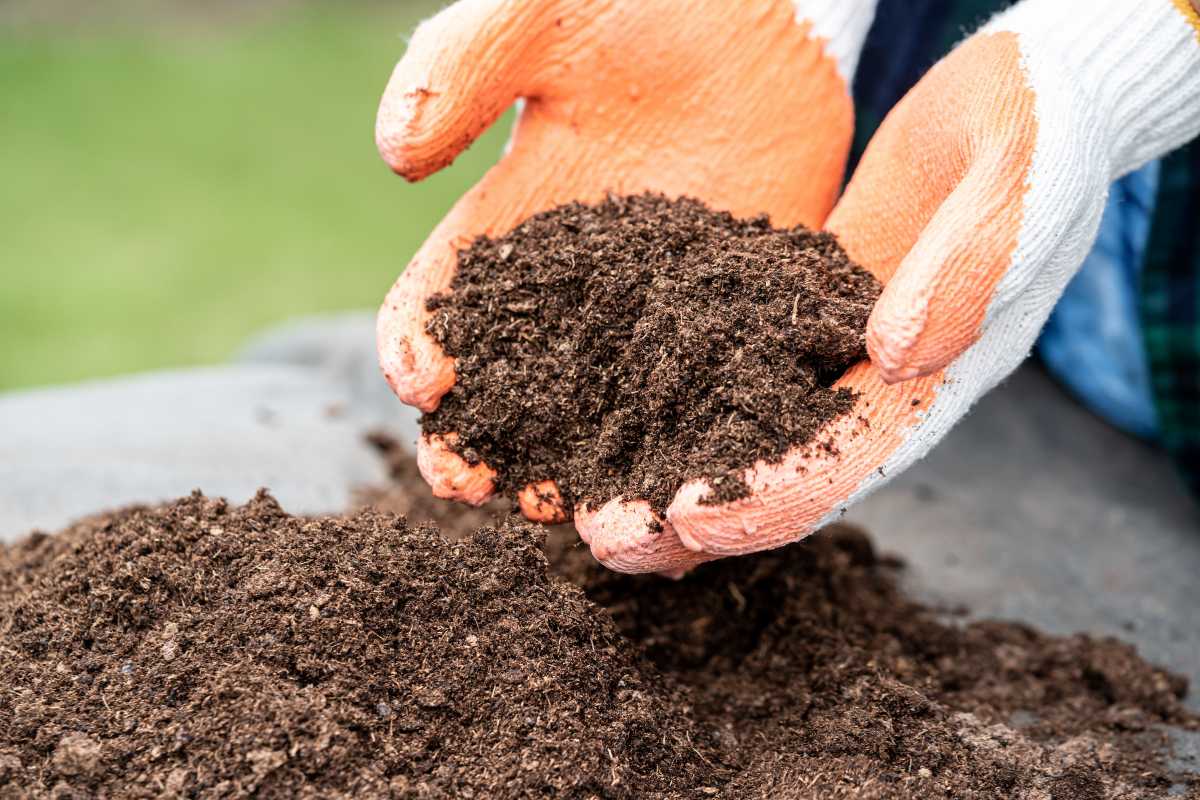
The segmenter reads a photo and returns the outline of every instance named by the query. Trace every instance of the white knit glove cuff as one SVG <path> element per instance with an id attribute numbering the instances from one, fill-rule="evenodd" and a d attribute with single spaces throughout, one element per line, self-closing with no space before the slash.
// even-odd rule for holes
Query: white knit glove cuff
<path id="1" fill-rule="evenodd" d="M 826 52 L 836 60 L 839 73 L 848 86 L 852 83 L 862 48 L 874 18 L 878 0 L 791 0 L 796 9 L 797 22 L 810 21 L 813 26 L 813 35 L 823 41 Z"/>
<path id="2" fill-rule="evenodd" d="M 1091 120 L 1091 135 L 1101 137 L 1111 163 L 1107 178 L 1114 179 L 1176 148 L 1200 134 L 1200 36 L 1188 0 L 1100 0 L 1087 4 L 1057 0 L 1026 0 L 989 22 L 984 32 L 1010 31 L 1017 34 L 1034 88 L 1068 82 Z"/>

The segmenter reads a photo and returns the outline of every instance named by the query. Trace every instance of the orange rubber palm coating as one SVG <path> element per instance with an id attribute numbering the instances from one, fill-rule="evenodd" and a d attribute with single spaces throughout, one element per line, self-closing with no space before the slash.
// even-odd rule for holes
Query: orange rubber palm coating
<path id="1" fill-rule="evenodd" d="M 636 3 L 613 0 L 463 0 L 421 26 L 391 79 L 380 107 L 376 136 L 381 153 L 396 172 L 414 181 L 447 164 L 519 97 L 526 100 L 508 153 L 454 208 L 430 236 L 389 293 L 378 317 L 377 338 L 383 372 L 401 400 L 429 412 L 454 382 L 453 363 L 426 333 L 426 297 L 449 286 L 459 250 L 480 234 L 502 235 L 527 216 L 573 200 L 595 202 L 606 194 L 657 191 L 673 197 L 687 194 L 743 217 L 767 211 L 777 225 L 820 225 L 836 198 L 852 133 L 853 109 L 845 82 L 788 0 L 645 0 Z M 471 501 L 482 502 L 479 481 L 445 477 L 455 457 L 442 442 L 424 439 L 420 445 L 437 493 L 458 498 L 462 484 L 472 487 Z"/>
<path id="2" fill-rule="evenodd" d="M 937 65 L 885 119 L 827 224 L 855 260 L 872 270 L 886 287 L 869 320 L 867 337 L 872 363 L 859 364 L 836 383 L 860 393 L 853 411 L 825 426 L 812 446 L 789 453 L 780 465 L 757 464 L 747 476 L 752 496 L 719 507 L 699 503 L 709 488 L 699 481 L 684 486 L 668 511 L 668 518 L 685 546 L 712 555 L 735 555 L 783 545 L 806 534 L 887 462 L 935 399 L 947 364 L 976 341 L 994 290 L 1011 263 L 1017 246 L 1038 129 L 1034 108 L 1015 35 L 996 34 L 973 39 Z"/>
<path id="3" fill-rule="evenodd" d="M 445 437 L 422 437 L 418 444 L 417 461 L 419 471 L 431 488 L 434 495 L 441 498 L 454 499 L 476 506 L 484 504 L 493 495 L 496 473 L 483 463 L 470 465 L 451 448 L 457 441 L 457 434 L 450 434 Z"/>
<path id="4" fill-rule="evenodd" d="M 827 223 L 854 259 L 871 268 L 886 287 L 869 320 L 867 339 L 870 356 L 887 381 L 905 380 L 943 368 L 976 340 L 996 286 L 1010 266 L 1017 245 L 1038 130 L 1033 95 L 1023 70 L 1016 35 L 1004 33 L 977 37 L 940 63 L 894 108 L 872 141 L 842 201 Z"/>

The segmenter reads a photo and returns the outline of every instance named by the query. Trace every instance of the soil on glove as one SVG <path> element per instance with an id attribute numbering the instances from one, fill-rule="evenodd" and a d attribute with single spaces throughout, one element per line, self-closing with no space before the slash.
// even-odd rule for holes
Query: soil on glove
<path id="1" fill-rule="evenodd" d="M 1175 778 L 1164 765 L 1165 724 L 1196 727 L 1198 721 L 1181 704 L 1185 681 L 1146 663 L 1127 644 L 1084 636 L 1054 637 L 1008 622 L 948 623 L 899 591 L 894 561 L 878 556 L 865 534 L 841 525 L 783 550 L 703 566 L 681 581 L 616 575 L 596 565 L 575 540 L 509 521 L 475 531 L 455 528 L 456 542 L 381 510 L 315 520 L 288 516 L 264 493 L 242 508 L 196 495 L 165 506 L 130 510 L 86 520 L 54 536 L 36 535 L 0 552 L 0 797 L 527 798 L 1136 798 L 1165 796 Z M 433 510 L 447 527 L 477 524 L 477 512 L 444 503 Z M 392 503 L 428 492 L 415 475 L 376 498 Z"/>
<path id="2" fill-rule="evenodd" d="M 426 433 L 459 435 L 454 447 L 471 464 L 481 460 L 498 472 L 497 489 L 511 495 L 533 482 L 556 480 L 569 509 L 580 501 L 594 507 L 614 498 L 645 499 L 661 514 L 686 480 L 707 477 L 713 489 L 706 501 L 724 502 L 747 495 L 743 471 L 757 461 L 777 462 L 790 448 L 811 443 L 824 423 L 852 410 L 854 393 L 832 386 L 848 367 L 866 357 L 863 329 L 881 287 L 870 274 L 850 261 L 832 236 L 802 228 L 774 229 L 765 216 L 742 221 L 692 200 L 648 195 L 609 198 L 596 206 L 571 204 L 534 216 L 500 239 L 481 238 L 459 253 L 458 271 L 448 292 L 430 298 L 428 331 L 457 362 L 457 383 L 421 424 Z"/>

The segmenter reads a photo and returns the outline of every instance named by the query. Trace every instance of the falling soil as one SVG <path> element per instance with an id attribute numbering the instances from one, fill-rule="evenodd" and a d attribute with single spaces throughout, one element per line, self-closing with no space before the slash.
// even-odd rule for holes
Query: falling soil
<path id="1" fill-rule="evenodd" d="M 812 442 L 824 423 L 852 409 L 854 393 L 832 385 L 848 368 L 866 356 L 863 329 L 881 287 L 869 273 L 850 262 L 832 236 L 802 228 L 774 229 L 765 216 L 741 221 L 692 200 L 643 195 L 610 198 L 595 206 L 571 204 L 534 216 L 500 239 L 481 238 L 459 253 L 458 270 L 449 291 L 431 298 L 429 332 L 456 361 L 457 381 L 438 409 L 421 420 L 426 433 L 458 435 L 453 447 L 471 463 L 482 461 L 498 473 L 497 488 L 510 495 L 531 483 L 555 479 L 570 509 L 577 501 L 595 506 L 616 497 L 647 499 L 660 514 L 686 480 L 707 477 L 713 489 L 706 500 L 721 503 L 747 494 L 743 471 L 757 461 L 777 462 L 788 449 Z"/>
<path id="2" fill-rule="evenodd" d="M 1198 726 L 1181 703 L 1186 682 L 1143 661 L 1124 643 L 1084 636 L 1052 637 L 1010 622 L 948 623 L 898 590 L 895 561 L 878 556 L 867 536 L 841 525 L 790 548 L 701 567 L 681 581 L 617 575 L 597 566 L 575 540 L 559 533 L 544 544 L 537 530 L 508 520 L 470 533 L 456 523 L 477 526 L 477 512 L 437 502 L 417 505 L 453 531 L 456 541 L 375 508 L 328 520 L 289 517 L 264 493 L 242 508 L 196 495 L 171 504 L 90 518 L 54 536 L 36 535 L 0 551 L 0 797 L 698 798 L 1139 798 L 1164 796 L 1176 779 L 1165 766 L 1166 725 Z M 372 494 L 381 505 L 428 493 L 411 471 L 410 483 Z"/>

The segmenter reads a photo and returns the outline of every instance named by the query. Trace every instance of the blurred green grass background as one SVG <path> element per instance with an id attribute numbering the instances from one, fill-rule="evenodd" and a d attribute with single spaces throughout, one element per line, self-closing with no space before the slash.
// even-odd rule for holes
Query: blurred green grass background
<path id="1" fill-rule="evenodd" d="M 503 120 L 445 172 L 413 186 L 390 174 L 373 147 L 373 125 L 377 101 L 415 23 L 437 8 L 432 2 L 268 3 L 249 16 L 216 6 L 207 16 L 198 0 L 127 1 L 130 13 L 118 14 L 116 0 L 99 15 L 75 16 L 72 2 L 59 2 L 63 13 L 0 17 L 0 390 L 164 367 L 215 362 L 228 357 L 249 334 L 273 322 L 313 312 L 375 307 L 422 240 L 458 196 L 495 162 L 509 127 Z"/>

